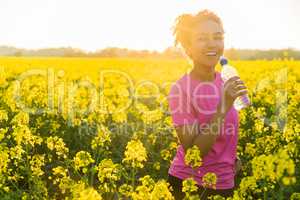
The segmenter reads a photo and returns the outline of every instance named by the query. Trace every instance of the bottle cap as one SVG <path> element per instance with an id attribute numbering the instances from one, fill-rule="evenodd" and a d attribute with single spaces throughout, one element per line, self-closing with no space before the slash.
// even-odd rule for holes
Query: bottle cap
<path id="1" fill-rule="evenodd" d="M 222 55 L 220 58 L 220 62 L 221 66 L 228 64 L 228 60 L 224 57 Z"/>

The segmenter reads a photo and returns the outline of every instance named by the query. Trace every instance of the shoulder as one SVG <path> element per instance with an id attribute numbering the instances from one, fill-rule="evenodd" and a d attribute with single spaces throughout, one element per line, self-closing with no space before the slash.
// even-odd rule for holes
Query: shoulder
<path id="1" fill-rule="evenodd" d="M 186 93 L 186 88 L 188 81 L 188 76 L 189 75 L 185 74 L 181 76 L 177 81 L 173 82 L 169 92 L 169 95 L 180 94 L 182 92 Z"/>

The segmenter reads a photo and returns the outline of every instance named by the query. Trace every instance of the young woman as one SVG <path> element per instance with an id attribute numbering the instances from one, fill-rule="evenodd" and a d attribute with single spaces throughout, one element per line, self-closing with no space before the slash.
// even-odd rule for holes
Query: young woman
<path id="1" fill-rule="evenodd" d="M 184 14 L 178 17 L 174 29 L 175 45 L 180 44 L 183 48 L 186 54 L 192 62 L 193 66 L 192 70 L 184 75 L 172 86 L 168 97 L 172 120 L 177 133 L 180 144 L 175 157 L 172 162 L 170 167 L 168 180 L 173 189 L 173 194 L 177 199 L 181 199 L 185 196 L 182 190 L 182 181 L 193 176 L 199 187 L 199 194 L 202 195 L 202 199 L 206 199 L 208 195 L 214 195 L 218 194 L 227 197 L 233 195 L 234 181 L 235 174 L 238 169 L 240 164 L 237 160 L 236 152 L 238 139 L 238 112 L 233 108 L 233 103 L 236 98 L 247 93 L 246 87 L 239 77 L 233 77 L 224 83 L 215 67 L 224 51 L 224 32 L 222 23 L 218 16 L 208 10 L 204 10 L 195 15 L 188 14 Z M 202 161 L 202 165 L 195 170 L 184 162 L 185 152 L 194 145 L 198 147 L 201 153 Z M 204 188 L 202 181 L 202 177 L 209 172 L 216 174 L 217 178 L 216 188 Z"/>

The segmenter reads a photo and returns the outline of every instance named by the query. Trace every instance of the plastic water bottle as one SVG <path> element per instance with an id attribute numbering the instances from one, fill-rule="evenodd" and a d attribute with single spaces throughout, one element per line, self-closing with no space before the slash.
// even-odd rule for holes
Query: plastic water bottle
<path id="1" fill-rule="evenodd" d="M 221 74 L 221 78 L 223 79 L 224 83 L 229 79 L 234 76 L 238 76 L 238 72 L 237 71 L 234 67 L 229 65 L 228 62 L 228 61 L 225 57 L 221 57 L 220 59 L 220 63 L 222 67 Z M 233 104 L 233 105 L 236 110 L 240 110 L 250 105 L 250 100 L 247 94 L 240 96 L 236 98 Z"/>

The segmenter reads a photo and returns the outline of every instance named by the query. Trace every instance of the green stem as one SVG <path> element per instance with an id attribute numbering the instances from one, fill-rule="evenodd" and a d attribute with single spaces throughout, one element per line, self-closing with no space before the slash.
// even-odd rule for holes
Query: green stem
<path id="1" fill-rule="evenodd" d="M 282 186 L 279 182 L 279 198 L 280 200 L 283 199 L 283 193 Z"/>
<path id="2" fill-rule="evenodd" d="M 26 162 L 25 160 L 26 165 L 26 169 L 28 176 L 28 180 L 29 192 L 32 197 L 31 193 L 32 193 L 31 177 L 32 176 L 29 162 L 28 157 L 29 154 L 28 153 L 29 149 L 28 151 L 28 144 L 25 144 L 26 154 Z"/>
<path id="3" fill-rule="evenodd" d="M 131 171 L 131 180 L 133 188 L 135 187 L 135 178 L 136 170 L 134 167 Z"/>
<path id="4" fill-rule="evenodd" d="M 202 197 L 205 192 L 207 188 L 205 187 L 204 186 L 204 190 L 200 196 L 200 199 L 202 199 Z"/>
<path id="5" fill-rule="evenodd" d="M 94 183 L 94 177 L 95 173 L 93 170 L 92 173 L 90 177 L 90 185 L 92 186 Z M 99 159 L 99 155 L 100 155 L 98 148 L 96 151 L 96 158 L 95 165 L 96 167 Z"/>
<path id="6" fill-rule="evenodd" d="M 264 200 L 268 199 L 267 198 L 267 194 L 265 190 L 266 185 L 265 182 L 265 180 L 263 185 L 264 195 Z"/>
<path id="7" fill-rule="evenodd" d="M 8 179 L 9 181 L 13 186 L 19 193 L 20 195 L 22 192 L 19 188 L 12 180 Z"/>

